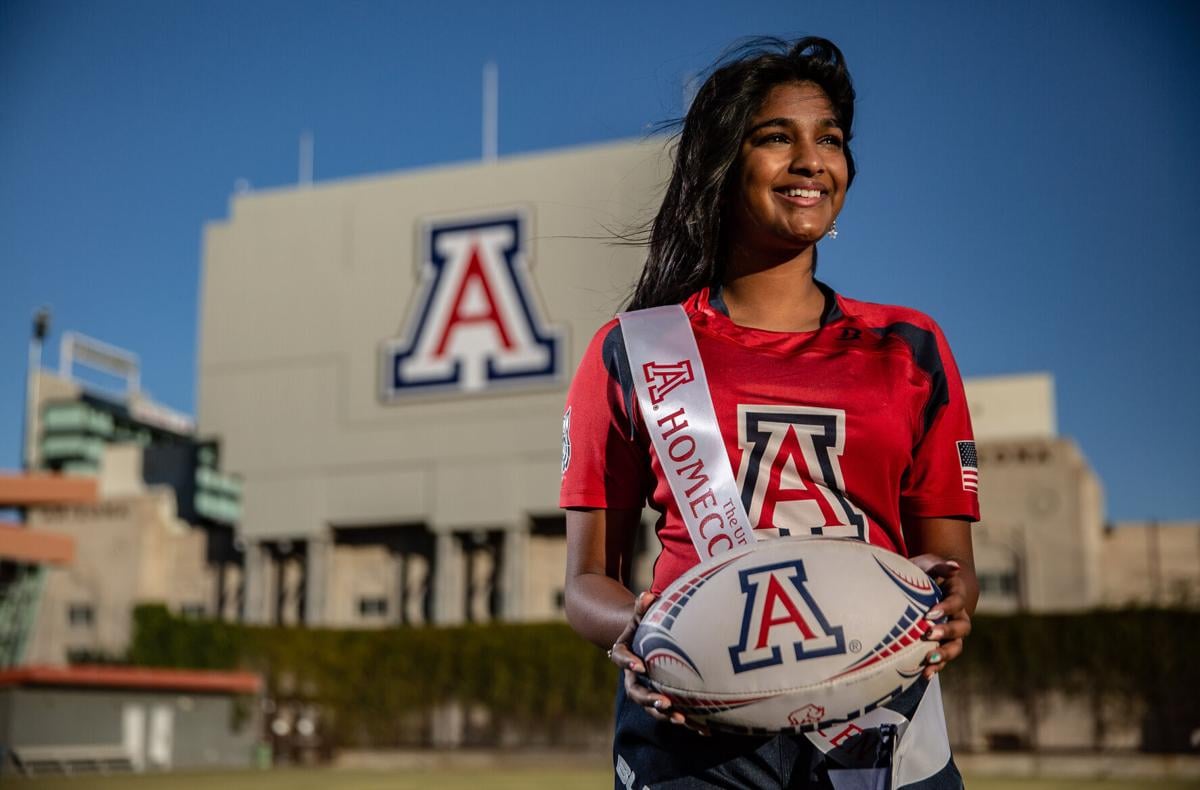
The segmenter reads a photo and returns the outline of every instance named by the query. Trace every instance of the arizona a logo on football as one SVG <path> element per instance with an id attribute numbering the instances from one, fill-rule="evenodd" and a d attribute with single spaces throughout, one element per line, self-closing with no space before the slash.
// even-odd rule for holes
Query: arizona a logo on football
<path id="1" fill-rule="evenodd" d="M 563 355 L 562 331 L 545 323 L 531 285 L 528 258 L 528 219 L 523 213 L 515 212 L 485 219 L 428 222 L 423 224 L 419 295 L 412 308 L 404 337 L 385 343 L 383 358 L 383 396 L 385 400 L 434 391 L 480 392 L 495 387 L 543 383 L 561 378 Z"/>
<path id="2" fill-rule="evenodd" d="M 739 643 L 728 648 L 734 672 L 739 673 L 784 663 L 846 652 L 842 626 L 831 626 L 805 586 L 807 577 L 801 560 L 794 560 L 740 570 L 739 577 L 745 600 Z"/>

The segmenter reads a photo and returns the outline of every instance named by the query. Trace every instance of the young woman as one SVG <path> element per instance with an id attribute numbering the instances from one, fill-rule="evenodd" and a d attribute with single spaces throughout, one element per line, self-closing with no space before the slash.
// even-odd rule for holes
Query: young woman
<path id="1" fill-rule="evenodd" d="M 759 538 L 804 534 L 853 537 L 908 555 L 942 581 L 944 623 L 930 626 L 924 679 L 890 706 L 908 718 L 901 732 L 897 787 L 958 787 L 962 783 L 948 751 L 935 674 L 961 653 L 977 596 L 969 524 L 979 519 L 971 428 L 959 375 L 941 330 L 917 310 L 848 300 L 814 278 L 819 240 L 836 234 L 836 221 L 856 172 L 850 149 L 855 93 L 840 50 L 826 39 L 760 45 L 714 71 L 699 91 L 683 123 L 669 186 L 651 230 L 648 259 L 629 309 L 683 304 L 707 375 L 715 412 L 747 513 Z M 586 351 L 568 396 L 561 505 L 567 510 L 566 616 L 577 632 L 602 647 L 622 670 L 614 748 L 617 787 L 822 787 L 854 760 L 844 745 L 798 735 L 758 738 L 696 732 L 666 698 L 635 682 L 643 666 L 628 643 L 652 598 L 698 559 L 639 412 L 619 322 L 602 326 Z M 656 531 L 661 544 L 650 591 L 637 597 L 628 587 L 633 538 L 645 502 L 660 513 Z"/>

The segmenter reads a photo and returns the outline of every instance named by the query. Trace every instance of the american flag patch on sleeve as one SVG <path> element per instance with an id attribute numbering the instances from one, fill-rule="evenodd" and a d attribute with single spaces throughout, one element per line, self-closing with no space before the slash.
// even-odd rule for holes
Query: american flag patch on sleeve
<path id="1" fill-rule="evenodd" d="M 975 441 L 957 441 L 957 447 L 961 471 L 963 490 L 978 492 L 978 465 Z"/>

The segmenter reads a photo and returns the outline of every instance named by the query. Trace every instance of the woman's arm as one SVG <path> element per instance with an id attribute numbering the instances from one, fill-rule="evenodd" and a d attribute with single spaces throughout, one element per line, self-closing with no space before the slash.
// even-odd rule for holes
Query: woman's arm
<path id="1" fill-rule="evenodd" d="M 927 657 L 926 678 L 930 678 L 946 664 L 961 654 L 964 640 L 971 631 L 970 615 L 974 612 L 979 596 L 979 586 L 975 570 L 969 521 L 944 518 L 929 518 L 906 521 L 904 525 L 905 536 L 912 561 L 940 582 L 945 595 L 943 599 L 931 614 L 930 620 L 939 619 L 938 612 L 944 613 L 947 619 L 944 623 L 934 626 L 925 638 L 940 643 Z"/>
<path id="2" fill-rule="evenodd" d="M 567 555 L 564 601 L 567 620 L 574 630 L 586 639 L 603 648 L 611 647 L 628 624 L 634 611 L 635 595 L 627 588 L 633 552 L 633 541 L 640 524 L 641 510 L 603 509 L 568 509 L 566 513 Z"/>
<path id="3" fill-rule="evenodd" d="M 641 510 L 607 509 L 569 509 L 566 514 L 567 536 L 567 569 L 564 595 L 567 620 L 577 633 L 597 645 L 609 649 L 609 658 L 622 669 L 626 695 L 657 720 L 686 725 L 683 714 L 671 711 L 670 699 L 639 684 L 636 675 L 646 670 L 641 661 L 631 650 L 630 643 L 642 616 L 654 599 L 648 592 L 635 597 L 628 587 L 633 553 L 633 542 L 640 524 Z"/>

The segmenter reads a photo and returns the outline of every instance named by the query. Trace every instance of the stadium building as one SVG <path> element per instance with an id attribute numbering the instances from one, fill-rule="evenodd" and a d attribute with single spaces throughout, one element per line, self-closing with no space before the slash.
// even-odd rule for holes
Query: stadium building
<path id="1" fill-rule="evenodd" d="M 241 534 L 245 544 L 245 615 L 249 621 L 348 626 L 558 618 L 563 584 L 564 522 L 556 503 L 563 449 L 559 430 L 566 386 L 592 333 L 613 314 L 640 267 L 643 251 L 616 238 L 643 221 L 668 173 L 661 142 L 609 145 L 300 188 L 237 195 L 227 221 L 210 224 L 205 234 L 198 405 L 201 433 L 223 437 L 225 463 L 246 483 Z"/>

